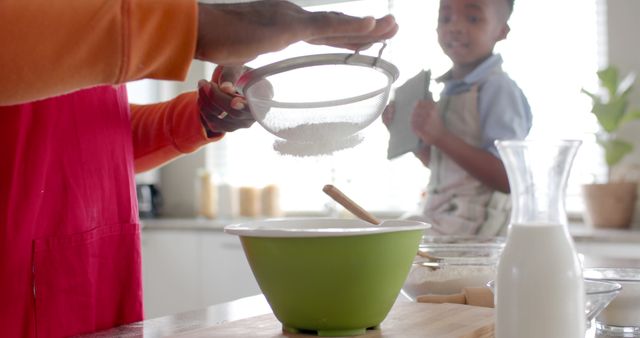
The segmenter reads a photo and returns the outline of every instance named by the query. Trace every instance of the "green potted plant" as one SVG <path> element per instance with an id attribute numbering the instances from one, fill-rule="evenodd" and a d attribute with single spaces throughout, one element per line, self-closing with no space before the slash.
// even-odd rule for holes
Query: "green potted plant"
<path id="1" fill-rule="evenodd" d="M 612 168 L 620 163 L 624 157 L 633 151 L 633 145 L 620 137 L 618 132 L 622 126 L 634 120 L 640 119 L 640 110 L 629 108 L 629 97 L 635 82 L 635 75 L 631 73 L 621 79 L 618 69 L 614 66 L 610 66 L 597 72 L 601 88 L 600 93 L 593 93 L 583 89 L 581 90 L 592 99 L 592 112 L 596 117 L 601 129 L 596 136 L 597 143 L 603 148 L 605 160 L 607 167 L 607 179 L 605 183 L 583 184 L 583 194 L 585 202 L 587 222 L 595 227 L 626 228 L 631 224 L 636 198 L 637 187 L 636 182 L 620 181 L 612 179 Z"/>

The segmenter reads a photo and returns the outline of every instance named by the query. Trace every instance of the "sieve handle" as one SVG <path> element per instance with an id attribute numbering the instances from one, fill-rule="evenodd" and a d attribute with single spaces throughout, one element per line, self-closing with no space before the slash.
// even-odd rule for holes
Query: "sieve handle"
<path id="1" fill-rule="evenodd" d="M 386 39 L 378 42 L 382 44 L 382 45 L 378 52 L 377 56 L 374 60 L 371 66 L 373 67 L 377 67 L 378 65 L 379 60 L 381 60 L 382 54 L 387 45 Z M 360 55 L 360 51 L 367 48 L 357 48 L 354 53 L 347 56 L 345 60 L 345 63 L 349 63 L 350 59 L 354 56 L 356 55 Z M 369 48 L 370 46 L 366 47 Z"/>

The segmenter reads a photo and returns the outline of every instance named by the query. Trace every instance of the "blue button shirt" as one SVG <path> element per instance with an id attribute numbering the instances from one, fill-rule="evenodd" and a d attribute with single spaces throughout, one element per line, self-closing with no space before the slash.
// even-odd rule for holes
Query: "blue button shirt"
<path id="1" fill-rule="evenodd" d="M 437 79 L 445 83 L 441 96 L 451 96 L 463 93 L 470 90 L 475 84 L 479 85 L 478 94 L 478 109 L 483 136 L 481 148 L 499 157 L 494 141 L 512 139 L 525 139 L 530 130 L 532 123 L 532 113 L 528 102 L 523 92 L 501 67 L 503 60 L 499 54 L 494 54 L 482 63 L 464 78 L 459 80 L 449 80 L 450 72 Z"/>

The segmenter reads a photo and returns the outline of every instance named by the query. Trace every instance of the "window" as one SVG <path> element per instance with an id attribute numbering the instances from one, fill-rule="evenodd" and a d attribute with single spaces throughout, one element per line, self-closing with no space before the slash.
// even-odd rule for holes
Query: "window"
<path id="1" fill-rule="evenodd" d="M 586 95 L 580 93 L 581 87 L 595 89 L 598 83 L 596 73 L 600 65 L 605 63 L 606 43 L 603 30 L 605 26 L 604 1 L 592 0 L 587 1 L 571 0 L 558 2 L 549 0 L 541 1 L 516 1 L 513 15 L 510 22 L 512 30 L 507 41 L 498 46 L 497 51 L 503 54 L 505 61 L 504 68 L 518 83 L 528 97 L 533 113 L 533 125 L 529 139 L 558 138 L 581 139 L 583 142 L 574 161 L 567 189 L 567 210 L 571 213 L 579 212 L 583 210 L 580 188 L 581 183 L 592 182 L 594 178 L 605 175 L 605 166 L 601 150 L 595 141 L 595 132 L 599 129 L 595 117 L 590 113 L 591 102 Z M 567 16 L 571 12 L 572 22 L 568 25 Z"/>
<path id="2" fill-rule="evenodd" d="M 597 83 L 595 73 L 599 67 L 599 55 L 604 55 L 602 35 L 604 5 L 602 0 L 567 0 L 559 2 L 551 0 L 516 1 L 514 13 L 510 21 L 511 31 L 508 39 L 499 43 L 496 49 L 505 58 L 504 68 L 526 93 L 533 111 L 535 121 L 529 138 L 576 138 L 584 141 L 576 159 L 568 191 L 568 209 L 580 210 L 579 185 L 605 172 L 599 149 L 593 140 L 597 125 L 590 113 L 590 100 L 579 91 L 583 87 L 594 89 Z M 379 120 L 366 129 L 364 141 L 358 146 L 329 156 L 305 158 L 278 155 L 272 148 L 274 137 L 257 125 L 249 129 L 230 133 L 220 142 L 207 146 L 207 165 L 215 170 L 221 178 L 231 184 L 261 186 L 275 183 L 280 187 L 282 208 L 289 212 L 325 212 L 333 206 L 321 190 L 324 184 L 333 183 L 369 210 L 381 212 L 400 213 L 416 210 L 423 190 L 429 180 L 429 171 L 410 154 L 392 161 L 386 160 L 387 131 Z M 400 85 L 422 68 L 431 69 L 435 75 L 444 73 L 450 66 L 450 62 L 441 52 L 435 33 L 438 1 L 387 0 L 363 0 L 359 1 L 341 1 L 328 5 L 308 7 L 312 10 L 340 11 L 355 15 L 381 16 L 389 12 L 394 14 L 400 25 L 400 32 L 389 43 L 382 57 L 395 64 L 400 70 L 400 77 L 394 85 Z M 294 56 L 336 51 L 325 47 L 297 44 L 283 51 L 263 56 L 248 65 L 255 67 Z M 374 46 L 367 54 L 376 55 L 378 46 Z M 205 74 L 210 75 L 214 65 L 208 65 Z"/>

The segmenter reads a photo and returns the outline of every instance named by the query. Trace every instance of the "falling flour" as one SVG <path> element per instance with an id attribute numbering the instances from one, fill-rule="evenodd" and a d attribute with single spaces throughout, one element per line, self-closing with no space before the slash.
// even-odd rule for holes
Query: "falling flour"
<path id="1" fill-rule="evenodd" d="M 356 133 L 362 128 L 361 124 L 345 122 L 328 122 L 324 123 L 304 124 L 292 128 L 282 129 L 276 133 L 283 139 L 275 140 L 273 147 L 279 154 L 298 156 L 302 157 L 309 156 L 315 156 L 332 154 L 334 152 L 354 147 L 362 142 L 363 137 Z"/>

